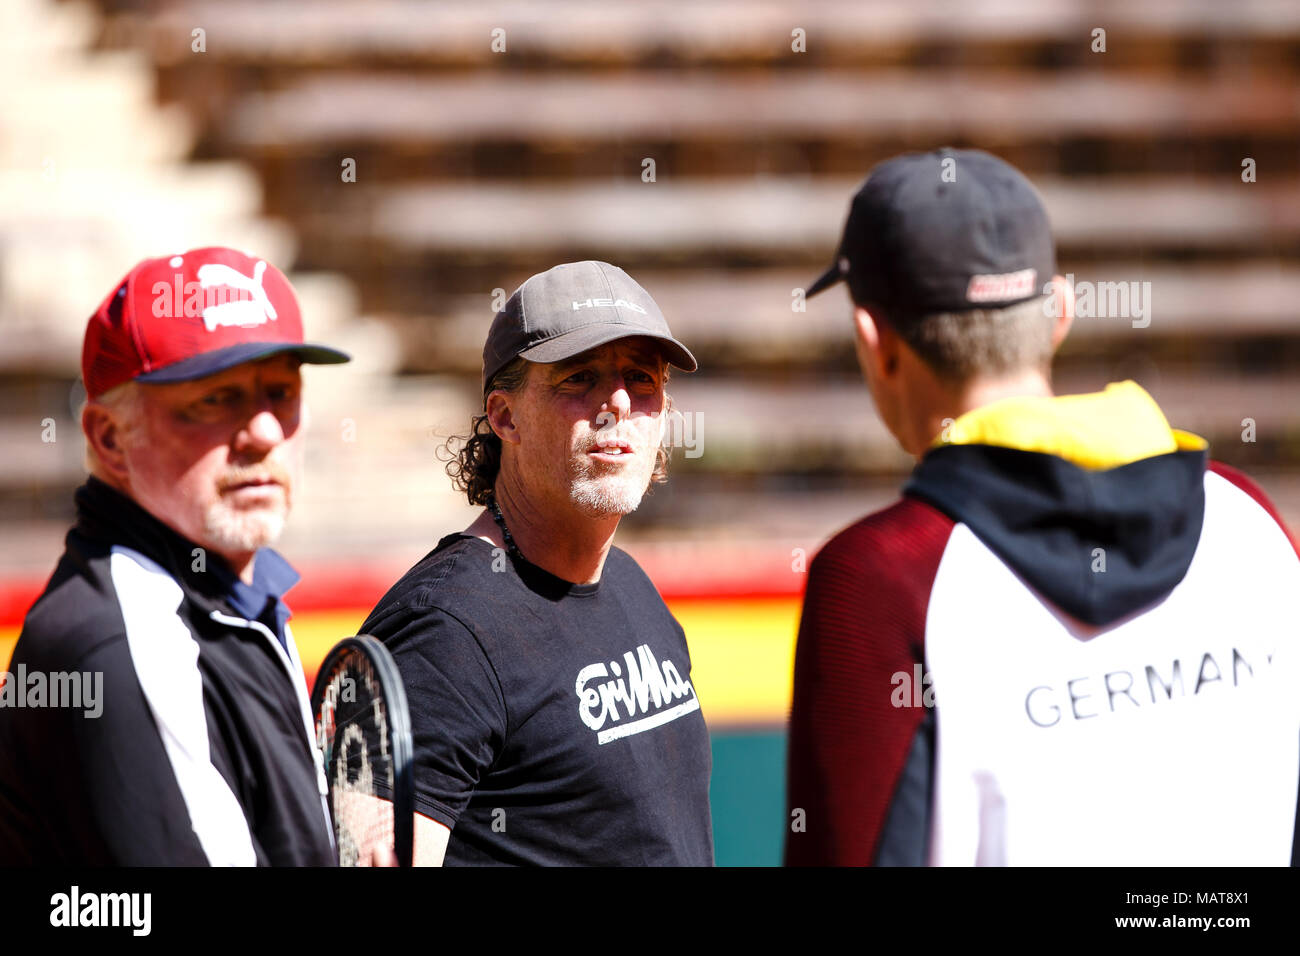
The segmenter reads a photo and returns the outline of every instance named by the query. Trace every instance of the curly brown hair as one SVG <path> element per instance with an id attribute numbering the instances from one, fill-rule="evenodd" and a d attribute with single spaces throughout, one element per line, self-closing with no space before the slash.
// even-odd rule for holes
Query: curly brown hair
<path id="1" fill-rule="evenodd" d="M 486 506 L 493 493 L 501 462 L 502 442 L 492 429 L 486 413 L 473 416 L 469 434 L 452 436 L 443 444 L 441 457 L 446 461 L 446 470 L 456 490 L 465 493 L 471 505 Z M 516 394 L 527 381 L 531 362 L 517 356 L 485 384 L 483 393 L 485 410 L 487 396 L 497 389 Z M 667 480 L 667 469 L 670 459 L 670 449 L 661 444 L 657 450 L 650 488 Z M 664 416 L 674 410 L 671 396 L 665 394 Z M 664 382 L 668 381 L 669 367 L 664 364 Z"/>

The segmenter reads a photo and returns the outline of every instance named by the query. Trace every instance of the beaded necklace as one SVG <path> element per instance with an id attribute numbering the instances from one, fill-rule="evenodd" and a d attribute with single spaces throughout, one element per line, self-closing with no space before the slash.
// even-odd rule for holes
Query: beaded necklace
<path id="1" fill-rule="evenodd" d="M 490 495 L 488 499 L 488 505 L 493 518 L 500 528 L 506 545 L 507 553 L 513 558 L 524 560 L 512 537 L 497 503 L 494 495 Z"/>

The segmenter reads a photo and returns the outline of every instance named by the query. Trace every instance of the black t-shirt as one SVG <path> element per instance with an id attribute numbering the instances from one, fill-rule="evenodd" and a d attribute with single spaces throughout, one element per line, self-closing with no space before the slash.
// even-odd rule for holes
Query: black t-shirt
<path id="1" fill-rule="evenodd" d="M 598 584 L 574 585 L 471 536 L 451 535 L 405 575 L 379 603 L 361 629 L 386 643 L 402 673 L 410 705 L 414 737 L 416 809 L 451 828 L 446 864 L 712 865 L 713 853 L 708 791 L 711 766 L 710 740 L 690 678 L 690 660 L 684 634 L 645 574 L 626 553 L 612 547 Z"/>

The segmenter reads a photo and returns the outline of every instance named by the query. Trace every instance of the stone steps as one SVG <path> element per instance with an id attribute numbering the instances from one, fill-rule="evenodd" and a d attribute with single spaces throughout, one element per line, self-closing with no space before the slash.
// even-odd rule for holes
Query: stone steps
<path id="1" fill-rule="evenodd" d="M 808 58 L 859 63 L 962 55 L 973 58 L 986 49 L 1031 60 L 1046 53 L 1090 55 L 1091 29 L 1103 24 L 1110 33 L 1107 55 L 1122 61 L 1158 63 L 1182 47 L 1207 42 L 1264 42 L 1300 36 L 1300 12 L 1285 0 L 1250 0 L 1226 6 L 1213 0 L 1148 0 L 1140 4 L 1110 0 L 995 0 L 974 4 L 919 4 L 902 0 L 877 0 L 869 5 L 846 0 L 821 0 L 794 5 L 778 0 L 707 0 L 686 4 L 663 0 L 642 0 L 635 4 L 595 4 L 582 0 L 513 1 L 488 5 L 465 0 L 438 3 L 435 17 L 421 0 L 389 0 L 360 7 L 346 0 L 278 0 L 274 5 L 251 0 L 206 0 L 174 3 L 147 16 L 125 0 L 102 0 L 101 6 L 117 12 L 115 31 L 147 42 L 160 62 L 175 63 L 189 58 L 191 29 L 200 25 L 208 31 L 208 56 L 227 64 L 273 64 L 306 68 L 344 63 L 442 69 L 484 66 L 502 59 L 491 47 L 491 30 L 504 27 L 508 54 L 524 61 L 605 66 L 663 62 L 678 64 L 776 63 L 793 58 L 791 29 L 806 30 Z"/>

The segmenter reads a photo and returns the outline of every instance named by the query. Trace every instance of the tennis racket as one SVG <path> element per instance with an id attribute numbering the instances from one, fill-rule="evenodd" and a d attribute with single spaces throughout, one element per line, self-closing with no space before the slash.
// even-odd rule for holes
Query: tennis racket
<path id="1" fill-rule="evenodd" d="M 329 805 L 341 866 L 367 866 L 395 860 L 399 866 L 412 866 L 414 807 L 411 725 L 405 691 L 397 666 L 385 646 L 373 636 L 362 635 L 341 640 L 329 653 L 320 667 L 311 698 L 317 741 L 322 751 L 329 792 Z"/>

